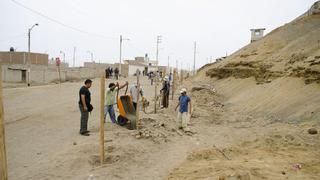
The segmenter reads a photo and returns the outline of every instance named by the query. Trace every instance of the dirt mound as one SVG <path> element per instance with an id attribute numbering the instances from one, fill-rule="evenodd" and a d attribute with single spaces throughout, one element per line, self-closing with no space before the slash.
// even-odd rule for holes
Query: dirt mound
<path id="1" fill-rule="evenodd" d="M 211 65 L 207 65 L 199 71 L 205 71 L 205 75 L 212 78 L 215 77 L 219 79 L 228 78 L 228 77 L 243 78 L 254 77 L 258 84 L 267 83 L 279 77 L 296 77 L 303 78 L 306 84 L 313 83 L 313 82 L 320 83 L 320 40 L 319 36 L 320 32 L 320 14 L 312 13 L 276 29 L 260 40 L 252 43 L 246 46 L 225 59 Z M 204 74 L 200 73 L 200 77 Z"/>
<path id="2" fill-rule="evenodd" d="M 319 179 L 320 173 L 320 161 L 317 157 L 319 154 L 318 150 L 319 146 L 312 144 L 317 140 L 314 138 L 309 142 L 307 144 L 303 137 L 289 134 L 284 135 L 280 134 L 276 134 L 269 137 L 244 142 L 237 146 L 220 149 L 216 147 L 209 149 L 194 152 L 189 155 L 187 159 L 180 167 L 175 169 L 169 174 L 168 179 L 172 180 L 177 179 L 241 179 L 245 180 L 254 179 L 311 179 Z"/>

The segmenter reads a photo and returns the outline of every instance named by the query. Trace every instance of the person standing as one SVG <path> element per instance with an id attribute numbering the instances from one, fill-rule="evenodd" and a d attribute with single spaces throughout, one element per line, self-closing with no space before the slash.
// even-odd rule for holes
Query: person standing
<path id="1" fill-rule="evenodd" d="M 84 82 L 85 85 L 80 88 L 79 93 L 79 102 L 78 102 L 81 115 L 80 122 L 80 134 L 84 136 L 88 136 L 90 135 L 88 130 L 87 128 L 88 124 L 89 112 L 90 112 L 94 109 L 93 108 L 91 104 L 91 94 L 89 90 L 92 84 L 92 80 L 88 79 Z"/>
<path id="2" fill-rule="evenodd" d="M 170 88 L 170 84 L 167 76 L 166 78 L 165 76 L 162 89 L 161 88 L 160 93 L 162 93 L 162 104 L 163 108 L 168 108 L 169 104 L 169 100 Z"/>
<path id="3" fill-rule="evenodd" d="M 108 113 L 109 113 L 110 118 L 113 124 L 117 122 L 116 119 L 114 108 L 113 106 L 116 104 L 116 95 L 118 90 L 123 88 L 128 85 L 128 82 L 126 82 L 126 83 L 120 86 L 119 85 L 118 83 L 110 83 L 107 89 L 106 88 L 105 96 L 105 100 L 104 115 L 104 119 L 106 119 L 107 112 Z"/>
<path id="4" fill-rule="evenodd" d="M 119 77 L 119 69 L 116 67 L 114 71 L 115 77 L 117 81 Z"/>
<path id="5" fill-rule="evenodd" d="M 189 117 L 189 115 L 192 111 L 191 106 L 191 100 L 189 96 L 187 96 L 187 90 L 184 88 L 180 90 L 180 92 L 181 94 L 179 98 L 179 102 L 175 109 L 175 112 L 180 105 L 180 107 L 178 113 L 179 128 L 182 128 L 185 132 L 190 131 L 188 127 Z"/>
<path id="6" fill-rule="evenodd" d="M 137 106 L 138 92 L 138 87 L 136 83 L 135 83 L 131 86 L 130 90 L 130 94 L 132 99 L 133 105 L 135 109 L 136 110 L 137 110 Z M 143 92 L 141 88 L 140 89 L 140 93 L 141 97 L 143 96 Z"/>

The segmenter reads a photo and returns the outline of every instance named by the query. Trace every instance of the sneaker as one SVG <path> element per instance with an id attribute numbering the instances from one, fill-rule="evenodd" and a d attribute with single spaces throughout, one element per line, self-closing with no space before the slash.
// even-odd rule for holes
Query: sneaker
<path id="1" fill-rule="evenodd" d="M 80 135 L 85 136 L 90 136 L 90 134 L 88 133 L 83 133 Z"/>

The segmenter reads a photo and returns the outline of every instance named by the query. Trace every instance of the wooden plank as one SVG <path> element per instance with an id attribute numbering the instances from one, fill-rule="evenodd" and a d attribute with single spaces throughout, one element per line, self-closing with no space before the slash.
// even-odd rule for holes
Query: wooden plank
<path id="1" fill-rule="evenodd" d="M 105 158 L 104 141 L 104 109 L 105 91 L 105 80 L 104 76 L 102 76 L 100 82 L 100 160 L 101 166 L 103 163 Z"/>
<path id="2" fill-rule="evenodd" d="M 6 180 L 8 179 L 7 166 L 6 150 L 5 141 L 5 135 L 4 118 L 4 114 L 2 92 L 2 68 L 0 64 L 0 179 L 2 180 Z"/>
<path id="3" fill-rule="evenodd" d="M 139 114 L 140 109 L 139 105 L 140 105 L 139 99 L 140 95 L 140 74 L 139 72 L 141 71 L 137 70 L 137 87 L 138 93 L 137 98 L 136 113 L 136 124 L 137 122 L 136 126 L 138 130 L 139 129 L 141 124 L 140 123 L 140 112 Z"/>

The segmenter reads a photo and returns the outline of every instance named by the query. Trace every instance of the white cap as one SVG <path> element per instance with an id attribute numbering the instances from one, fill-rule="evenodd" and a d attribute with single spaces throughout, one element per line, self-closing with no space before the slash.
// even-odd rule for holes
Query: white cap
<path id="1" fill-rule="evenodd" d="M 180 93 L 182 93 L 187 92 L 186 88 L 182 88 L 180 91 Z"/>

